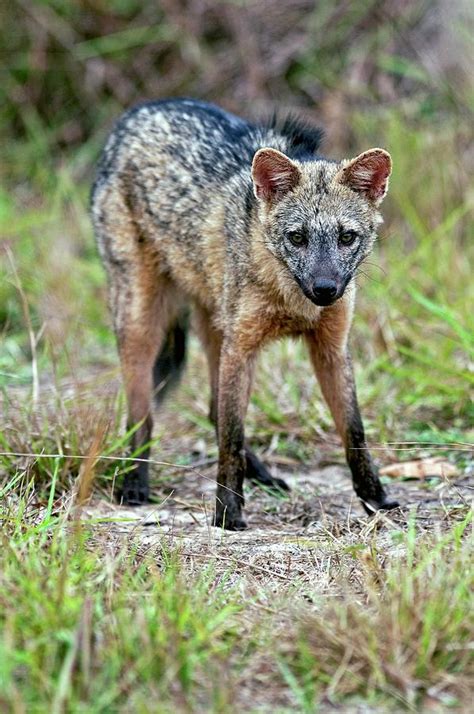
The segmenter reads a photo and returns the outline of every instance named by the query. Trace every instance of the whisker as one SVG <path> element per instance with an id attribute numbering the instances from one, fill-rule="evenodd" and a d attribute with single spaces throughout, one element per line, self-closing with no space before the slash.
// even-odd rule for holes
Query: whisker
<path id="1" fill-rule="evenodd" d="M 369 266 L 371 266 L 377 268 L 382 272 L 384 276 L 387 276 L 387 273 L 385 269 L 380 265 L 371 261 L 369 261 L 366 259 L 365 259 L 361 262 Z"/>
<path id="2" fill-rule="evenodd" d="M 358 269 L 355 277 L 362 276 L 378 284 L 383 284 L 383 281 L 379 280 L 378 280 L 372 276 L 371 276 L 364 271 Z"/>

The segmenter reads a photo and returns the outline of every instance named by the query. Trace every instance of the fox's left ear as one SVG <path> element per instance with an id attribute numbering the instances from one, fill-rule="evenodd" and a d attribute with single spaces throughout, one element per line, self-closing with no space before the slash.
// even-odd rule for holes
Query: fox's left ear
<path id="1" fill-rule="evenodd" d="M 350 161 L 337 175 L 337 180 L 341 183 L 346 185 L 355 191 L 363 194 L 370 200 L 378 204 L 382 201 L 388 190 L 389 177 L 392 169 L 392 161 L 389 153 L 382 149 L 374 148 L 363 153 Z"/>

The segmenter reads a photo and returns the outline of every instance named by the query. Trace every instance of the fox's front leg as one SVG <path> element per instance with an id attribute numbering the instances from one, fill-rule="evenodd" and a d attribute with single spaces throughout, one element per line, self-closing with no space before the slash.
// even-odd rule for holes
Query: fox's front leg
<path id="1" fill-rule="evenodd" d="M 230 530 L 242 530 L 246 528 L 246 524 L 242 517 L 242 508 L 244 504 L 243 485 L 246 469 L 246 458 L 244 438 L 244 419 L 249 397 L 253 357 L 240 352 L 234 345 L 223 343 L 220 357 L 219 374 L 217 431 L 219 452 L 216 501 L 216 510 L 214 524 Z"/>
<path id="2" fill-rule="evenodd" d="M 379 509 L 390 509 L 398 506 L 397 502 L 388 500 L 380 481 L 366 444 L 364 430 L 357 399 L 352 365 L 350 355 L 344 340 L 330 340 L 327 331 L 322 330 L 306 336 L 313 365 L 325 399 L 327 402 L 344 445 L 347 461 L 351 471 L 354 489 L 357 495 L 361 500 L 366 512 L 370 514 Z"/>

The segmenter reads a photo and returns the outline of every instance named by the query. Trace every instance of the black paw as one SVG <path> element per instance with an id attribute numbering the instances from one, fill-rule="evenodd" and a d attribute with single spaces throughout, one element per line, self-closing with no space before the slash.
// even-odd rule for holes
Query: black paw
<path id="1" fill-rule="evenodd" d="M 242 510 L 243 500 L 242 496 L 236 496 L 233 494 L 223 494 L 218 492 L 216 499 L 216 508 L 213 523 L 214 526 L 234 531 L 240 531 L 246 529 L 247 525 L 242 516 Z"/>
<path id="2" fill-rule="evenodd" d="M 276 494 L 288 493 L 291 490 L 289 486 L 283 479 L 271 476 L 265 479 L 257 477 L 253 475 L 248 475 L 247 477 L 249 481 L 253 484 L 260 486 L 269 490 Z"/>
<path id="3" fill-rule="evenodd" d="M 290 491 L 290 488 L 286 482 L 282 479 L 272 476 L 268 470 L 264 465 L 250 450 L 246 450 L 246 478 L 253 483 L 263 486 L 277 493 L 286 492 Z"/>
<path id="4" fill-rule="evenodd" d="M 379 505 L 379 509 L 386 510 L 392 510 L 400 507 L 399 501 L 386 499 Z"/>
<path id="5" fill-rule="evenodd" d="M 400 506 L 399 502 L 394 500 L 389 500 L 385 495 L 379 499 L 367 498 L 368 499 L 361 498 L 362 504 L 365 510 L 368 515 L 373 515 L 376 511 L 381 510 L 392 510 L 397 508 Z"/>
<path id="6" fill-rule="evenodd" d="M 125 477 L 122 489 L 118 492 L 118 500 L 120 504 L 131 506 L 140 506 L 149 501 L 149 489 L 148 484 L 136 476 L 130 475 L 125 476 Z"/>
<path id="7" fill-rule="evenodd" d="M 283 479 L 276 477 L 272 477 L 272 483 L 269 487 L 280 491 L 290 492 L 291 490 L 290 486 Z"/>
<path id="8" fill-rule="evenodd" d="M 247 529 L 247 523 L 241 518 L 237 517 L 231 518 L 224 514 L 216 513 L 213 519 L 212 525 L 216 527 L 223 528 L 227 530 L 234 531 L 241 531 Z"/>

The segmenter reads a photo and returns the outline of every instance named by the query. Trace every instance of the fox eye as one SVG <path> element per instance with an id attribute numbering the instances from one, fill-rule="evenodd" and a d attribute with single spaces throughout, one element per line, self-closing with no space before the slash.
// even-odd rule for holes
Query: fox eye
<path id="1" fill-rule="evenodd" d="M 341 231 L 339 238 L 340 245 L 341 244 L 345 246 L 349 246 L 352 245 L 355 241 L 357 237 L 357 233 L 354 231 L 348 230 L 350 231 Z"/>
<path id="2" fill-rule="evenodd" d="M 291 231 L 287 233 L 287 237 L 292 244 L 298 247 L 301 247 L 307 244 L 307 238 L 304 232 L 300 231 Z"/>

